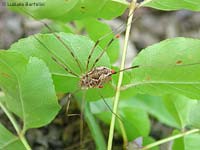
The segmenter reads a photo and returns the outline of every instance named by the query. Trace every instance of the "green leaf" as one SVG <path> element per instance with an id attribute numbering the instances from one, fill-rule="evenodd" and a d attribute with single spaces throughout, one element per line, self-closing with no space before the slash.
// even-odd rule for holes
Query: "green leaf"
<path id="1" fill-rule="evenodd" d="M 150 121 L 146 112 L 139 108 L 133 108 L 129 106 L 130 107 L 127 107 L 119 109 L 119 113 L 121 117 L 122 116 L 123 123 L 125 127 L 126 132 L 129 140 L 131 140 L 139 136 L 148 136 L 150 131 Z"/>
<path id="2" fill-rule="evenodd" d="M 194 106 L 192 108 L 189 113 L 189 124 L 195 127 L 200 128 L 200 102 L 198 102 L 200 101 L 196 102 Z"/>
<path id="3" fill-rule="evenodd" d="M 145 146 L 152 143 L 156 142 L 156 140 L 151 137 L 144 137 L 143 140 L 143 146 Z M 151 150 L 159 150 L 159 146 L 154 146 L 156 147 L 152 147 Z"/>
<path id="4" fill-rule="evenodd" d="M 189 98 L 183 96 L 173 95 L 168 95 L 166 96 L 165 97 L 165 101 L 166 107 L 171 114 L 179 125 L 180 128 L 183 129 L 184 129 L 184 128 L 188 123 L 188 119 L 189 111 L 193 108 L 197 101 L 189 99 Z"/>
<path id="5" fill-rule="evenodd" d="M 174 140 L 172 147 L 173 150 L 199 150 L 200 145 L 199 140 L 200 142 L 200 134 L 198 133 L 194 134 L 187 135 L 181 138 Z M 181 133 L 177 131 L 176 131 L 175 133 Z"/>
<path id="6" fill-rule="evenodd" d="M 148 116 L 146 112 L 139 108 L 129 105 L 124 106 L 120 103 L 119 105 L 118 114 L 121 119 L 122 123 L 123 122 L 129 141 L 130 141 L 139 136 L 146 136 L 149 134 L 150 130 L 150 124 Z M 97 117 L 103 121 L 108 124 L 110 124 L 111 117 L 112 113 L 106 104 L 102 101 L 104 100 L 98 100 L 100 101 L 90 102 L 91 111 L 97 116 Z M 112 108 L 111 99 L 109 99 L 105 101 L 109 106 L 111 108 Z M 118 124 L 118 122 L 116 127 L 120 133 L 120 130 Z M 142 131 L 141 129 L 142 127 Z"/>
<path id="7" fill-rule="evenodd" d="M 22 143 L 19 139 L 19 138 L 14 135 L 9 131 L 0 123 L 0 149 L 5 150 L 15 150 L 17 149 L 22 150 L 26 150 L 26 149 Z"/>
<path id="8" fill-rule="evenodd" d="M 175 119 L 173 117 L 167 109 L 164 102 L 162 98 L 160 97 L 145 95 L 137 95 L 128 99 L 121 99 L 120 103 L 120 107 L 132 107 L 132 109 L 139 108 L 150 114 L 156 118 L 161 122 L 173 127 L 177 127 L 179 126 Z"/>
<path id="9" fill-rule="evenodd" d="M 121 15 L 125 10 L 128 6 L 128 3 L 124 0 L 117 0 L 119 1 L 113 0 L 94 0 L 96 1 L 90 0 L 73 0 L 63 1 L 57 0 L 53 1 L 51 0 L 48 0 L 44 1 L 40 1 L 45 5 L 38 7 L 34 6 L 30 7 L 31 6 L 15 7 L 10 7 L 10 9 L 23 13 L 25 13 L 24 10 L 25 10 L 35 18 L 41 19 L 42 18 L 47 18 L 57 20 L 66 21 L 77 20 L 90 17 L 98 18 L 111 19 Z M 26 3 L 24 2 L 28 2 L 24 0 L 21 0 L 21 2 Z M 31 1 L 28 3 L 34 2 L 36 1 Z"/>
<path id="10" fill-rule="evenodd" d="M 110 20 L 119 16 L 123 14 L 126 9 L 127 8 L 129 7 L 129 3 L 125 0 L 107 0 L 107 4 L 106 2 L 105 4 L 102 8 L 101 11 L 98 12 L 98 18 L 110 19 Z"/>
<path id="11" fill-rule="evenodd" d="M 96 121 L 95 116 L 91 113 L 89 103 L 87 102 L 85 102 L 84 109 L 84 118 L 87 123 L 88 127 L 89 128 L 94 141 L 95 141 L 96 147 L 96 149 L 106 149 L 106 144 L 105 139 L 102 132 L 104 130 L 101 130 L 99 123 Z"/>
<path id="12" fill-rule="evenodd" d="M 59 107 L 56 96 L 52 79 L 48 69 L 42 60 L 37 59 L 39 58 L 32 57 L 28 60 L 20 54 L 12 51 L 2 51 L 0 54 L 0 85 L 4 92 L 6 97 L 6 102 L 8 109 L 14 113 L 18 116 L 23 120 L 24 124 L 23 128 L 26 130 L 29 128 L 39 127 L 48 124 L 55 116 L 59 112 Z"/>
<path id="13" fill-rule="evenodd" d="M 134 59 L 133 66 L 138 65 L 141 67 L 136 68 L 131 71 L 130 84 L 127 84 L 121 88 L 125 92 L 133 94 L 137 92 L 142 93 L 153 95 L 163 95 L 171 93 L 176 94 L 181 94 L 187 96 L 191 98 L 198 99 L 200 98 L 199 87 L 200 89 L 200 62 L 199 58 L 200 54 L 200 40 L 198 39 L 183 38 L 179 37 L 181 38 L 176 38 L 165 40 L 157 44 L 148 47 L 140 52 L 138 56 Z"/>
<path id="14" fill-rule="evenodd" d="M 99 44 L 102 48 L 102 49 L 106 47 L 110 40 L 114 38 L 116 36 L 112 33 L 112 29 L 106 24 L 95 19 L 93 19 L 89 18 L 91 19 L 86 19 L 82 21 L 85 26 L 86 30 L 88 34 L 92 40 L 96 41 L 102 38 L 103 37 Z M 120 51 L 119 40 L 117 39 L 115 39 L 110 46 L 109 46 L 107 50 L 106 50 L 111 62 L 114 63 L 115 63 L 119 56 L 119 49 Z M 96 32 L 97 31 L 99 32 Z"/>
<path id="15" fill-rule="evenodd" d="M 83 36 L 76 35 L 63 33 L 57 33 L 57 37 L 58 35 L 66 45 L 65 47 L 62 42 L 57 39 L 53 34 L 40 34 L 23 39 L 16 43 L 11 46 L 13 50 L 24 54 L 28 58 L 34 56 L 39 58 L 45 61 L 51 72 L 53 76 L 55 87 L 58 92 L 70 92 L 75 93 L 82 97 L 82 93 L 79 84 L 81 76 L 86 73 L 86 65 L 88 58 L 90 52 L 95 43 L 88 38 Z M 89 100 L 95 100 L 100 98 L 98 88 L 87 90 L 86 99 Z M 109 58 L 106 53 L 105 53 L 98 62 L 95 66 L 104 66 L 110 68 L 110 63 Z M 98 46 L 97 46 L 91 58 L 89 69 L 90 70 L 93 64 L 102 51 L 102 49 Z M 113 95 L 114 91 L 111 85 L 105 85 L 105 88 L 102 89 L 103 96 L 106 97 Z M 63 65 L 65 66 L 74 73 L 78 75 L 77 77 L 69 73 L 63 69 Z M 76 58 L 77 58 L 78 62 L 75 59 L 70 52 L 71 50 Z M 58 63 L 57 63 L 52 59 L 52 55 L 56 59 Z M 80 64 L 81 68 L 79 67 L 78 63 Z"/>
<path id="16" fill-rule="evenodd" d="M 124 12 L 128 5 L 124 0 L 117 1 L 111 0 L 94 0 L 96 1 L 90 0 L 82 1 L 80 0 L 78 4 L 70 11 L 64 16 L 61 16 L 60 19 L 64 18 L 68 20 L 76 20 L 91 17 L 97 18 L 112 19 L 116 17 L 121 15 Z"/>
<path id="17" fill-rule="evenodd" d="M 70 11 L 73 7 L 75 7 L 79 0 L 65 0 L 63 1 L 57 0 L 51 1 L 53 0 L 43 0 L 39 1 L 31 0 L 28 1 L 24 0 L 18 0 L 17 3 L 20 4 L 24 4 L 25 6 L 16 6 L 14 7 L 12 6 L 13 2 L 12 0 L 8 0 L 8 4 L 12 5 L 9 7 L 10 9 L 21 13 L 25 13 L 26 15 L 30 14 L 39 19 L 43 18 L 47 18 L 56 19 L 61 16 L 65 14 Z M 26 4 L 30 5 L 28 6 L 26 6 Z M 25 12 L 25 11 L 29 13 L 28 14 L 26 13 Z M 36 4 L 38 5 L 40 6 L 36 6 Z"/>
<path id="18" fill-rule="evenodd" d="M 200 0 L 149 0 L 149 1 L 147 0 L 147 2 L 143 2 L 144 6 L 151 7 L 157 9 L 170 11 L 168 10 L 176 10 L 185 9 L 195 11 L 200 11 Z"/>
<path id="19" fill-rule="evenodd" d="M 184 138 L 180 137 L 182 138 L 179 138 L 175 140 L 174 141 L 172 147 L 173 150 L 184 150 Z M 177 131 L 179 130 L 175 130 L 174 132 L 173 130 L 173 135 L 175 135 L 181 132 Z"/>
<path id="20" fill-rule="evenodd" d="M 199 150 L 200 146 L 200 141 L 199 143 L 200 139 L 200 134 L 198 133 L 194 134 L 192 134 L 184 137 L 185 150 Z"/>

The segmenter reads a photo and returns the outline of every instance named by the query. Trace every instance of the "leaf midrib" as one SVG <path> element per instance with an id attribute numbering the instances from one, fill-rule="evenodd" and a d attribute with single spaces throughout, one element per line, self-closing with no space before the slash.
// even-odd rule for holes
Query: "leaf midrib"
<path id="1" fill-rule="evenodd" d="M 194 81 L 196 82 L 179 82 L 175 81 L 177 82 L 171 81 L 144 81 L 140 82 L 137 82 L 130 84 L 125 85 L 121 87 L 123 90 L 127 90 L 126 89 L 140 85 L 147 84 L 176 84 L 179 85 L 177 84 L 181 85 L 180 84 L 184 85 L 191 84 L 189 85 L 194 84 L 200 84 L 200 80 L 199 82 Z"/>

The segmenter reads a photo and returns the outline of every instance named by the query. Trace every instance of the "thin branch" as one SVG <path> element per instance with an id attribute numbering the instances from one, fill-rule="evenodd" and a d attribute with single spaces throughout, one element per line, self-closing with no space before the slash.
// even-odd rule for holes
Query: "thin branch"
<path id="1" fill-rule="evenodd" d="M 123 72 L 120 72 L 119 77 L 119 78 L 117 86 L 116 93 L 114 101 L 113 111 L 114 113 L 112 115 L 111 123 L 110 128 L 108 141 L 108 145 L 107 150 L 111 150 L 112 149 L 112 145 L 114 130 L 115 123 L 117 111 L 118 105 L 119 103 L 120 89 L 122 83 L 123 77 Z M 125 41 L 123 51 L 122 60 L 120 70 L 123 70 L 125 65 L 126 54 L 127 52 L 128 42 L 131 26 L 130 22 L 132 22 L 133 14 L 135 13 L 133 13 L 137 6 L 136 5 L 136 0 L 132 0 L 132 1 L 130 5 L 129 17 L 128 19 L 126 31 L 125 37 Z"/>
<path id="2" fill-rule="evenodd" d="M 11 122 L 17 133 L 19 137 L 19 138 L 24 145 L 27 150 L 31 150 L 31 148 L 28 143 L 24 136 L 24 135 L 21 131 L 20 127 L 18 126 L 17 122 L 14 117 L 4 105 L 1 101 L 0 104 L 0 106 L 7 116 Z"/>
<path id="3" fill-rule="evenodd" d="M 176 139 L 190 134 L 200 132 L 200 129 L 193 129 L 188 131 L 172 136 L 167 138 L 166 138 L 156 142 L 150 144 L 143 147 L 141 150 L 146 150 L 151 148 L 162 144 Z"/>

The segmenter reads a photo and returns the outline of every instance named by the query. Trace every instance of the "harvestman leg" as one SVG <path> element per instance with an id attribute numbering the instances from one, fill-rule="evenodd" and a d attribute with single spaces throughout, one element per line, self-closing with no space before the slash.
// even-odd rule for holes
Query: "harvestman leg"
<path id="1" fill-rule="evenodd" d="M 91 68 L 94 68 L 97 63 L 101 58 L 103 55 L 107 50 L 112 43 L 116 38 L 119 38 L 119 35 L 124 31 L 123 27 L 121 30 L 120 28 L 124 26 L 123 25 L 125 24 L 121 24 L 118 28 L 119 28 L 117 31 L 119 33 L 115 34 L 115 37 L 111 39 L 103 49 L 103 50 L 95 60 Z M 90 61 L 91 57 L 95 49 L 98 44 L 103 38 L 104 37 L 105 37 L 111 33 L 113 33 L 113 31 L 111 31 L 111 32 L 105 35 L 96 41 L 96 42 L 90 52 L 88 58 L 87 62 L 86 69 L 88 72 L 88 68 Z M 137 65 L 135 66 L 131 66 L 133 67 L 126 68 L 122 70 L 117 71 L 117 73 L 115 70 L 113 74 L 116 74 L 122 71 L 128 70 L 140 67 Z M 129 24 L 131 24 L 137 19 L 133 19 L 131 23 Z M 134 16 L 136 10 L 136 8 L 133 13 Z M 128 17 L 132 15 L 131 13 Z"/>
<path id="2" fill-rule="evenodd" d="M 88 69 L 90 62 L 91 57 L 95 49 L 102 39 L 103 39 L 109 35 L 116 32 L 117 33 L 119 33 L 117 34 L 116 35 L 115 38 L 114 38 L 113 37 L 110 41 L 106 46 L 106 47 L 110 47 L 107 45 L 110 43 L 111 44 L 113 40 L 114 42 L 114 39 L 120 37 L 117 35 L 120 33 L 124 30 L 121 31 L 122 26 L 123 28 L 124 23 L 120 24 L 122 25 L 119 25 L 116 31 L 112 31 L 104 35 L 97 40 L 91 50 L 88 56 L 86 67 L 86 71 L 88 71 Z M 94 68 L 94 65 L 93 66 Z"/>
<path id="3" fill-rule="evenodd" d="M 90 62 L 91 57 L 94 52 L 95 49 L 99 43 L 103 38 L 103 37 L 107 37 L 105 36 L 110 35 L 108 34 L 104 36 L 97 40 L 93 47 L 92 48 L 88 56 L 86 67 L 86 71 L 88 71 L 88 69 Z M 108 48 L 112 43 L 115 39 L 116 38 L 118 38 L 118 35 L 115 36 L 115 37 L 111 39 L 100 54 L 96 59 L 94 63 L 91 68 L 94 68 L 96 64 L 103 55 L 107 50 Z M 111 31 L 110 33 L 112 33 Z"/>
<path id="4" fill-rule="evenodd" d="M 70 92 L 67 97 L 66 110 L 65 112 L 66 116 L 70 117 L 75 116 L 80 116 L 80 114 L 68 114 L 69 108 L 71 102 L 70 98 L 71 99 L 72 94 Z"/>
<path id="5" fill-rule="evenodd" d="M 83 124 L 84 126 L 83 118 L 84 120 L 83 116 L 84 104 L 85 106 L 84 98 L 83 98 L 81 103 L 81 107 L 80 120 L 80 147 L 83 147 Z M 61 66 L 69 73 L 73 75 L 75 75 L 75 76 L 80 78 L 80 76 L 79 76 L 68 69 L 65 65 L 60 62 L 54 57 L 52 55 L 52 59 Z M 69 107 L 70 103 L 70 99 L 68 99 L 67 102 L 67 106 L 66 111 L 68 112 Z M 38 42 L 39 42 L 46 48 L 51 52 L 46 46 L 45 44 L 44 46 L 44 42 L 43 44 L 36 36 L 35 39 L 38 40 Z M 77 116 L 77 114 L 73 114 L 70 116 Z M 84 92 L 85 94 L 85 91 Z"/>
<path id="6" fill-rule="evenodd" d="M 36 40 L 46 49 L 47 49 L 50 54 L 52 55 L 51 58 L 64 69 L 67 71 L 65 72 L 67 72 L 79 78 L 80 78 L 80 76 L 73 72 L 65 66 L 62 62 L 57 59 L 56 59 L 54 55 L 48 47 L 40 40 L 34 35 L 33 35 Z"/>
<path id="7" fill-rule="evenodd" d="M 118 33 L 114 35 L 116 36 L 110 40 L 107 44 L 103 50 L 96 59 L 94 63 L 91 68 L 94 68 L 96 64 L 107 50 L 108 48 L 112 43 L 115 39 L 119 38 L 119 36 L 123 31 L 124 33 L 124 28 L 122 28 L 124 24 L 123 22 L 121 25 L 119 25 L 117 30 L 116 31 L 112 31 L 102 37 L 96 41 L 96 42 L 90 52 L 88 57 L 86 67 L 86 71 L 88 71 L 88 69 L 91 57 L 95 49 L 101 40 L 105 37 L 114 32 Z M 135 19 L 130 23 L 132 23 L 137 19 Z"/>
<path id="8" fill-rule="evenodd" d="M 78 59 L 73 52 L 68 46 L 60 37 L 60 35 L 59 37 L 49 25 L 48 27 L 48 24 L 42 21 L 40 21 L 38 20 L 38 21 L 44 25 L 57 39 L 58 41 L 64 45 L 64 46 L 69 52 L 74 59 L 78 66 L 82 74 L 83 72 L 83 71 L 80 63 Z M 29 16 L 30 16 L 36 20 L 37 20 L 37 19 L 37 18 L 23 9 L 22 10 L 23 12 Z"/>
<path id="9" fill-rule="evenodd" d="M 36 40 L 45 48 L 49 51 L 49 54 L 50 52 L 52 56 L 51 56 L 54 61 L 59 65 L 64 68 L 67 72 L 79 78 L 80 78 L 80 76 L 74 73 L 69 69 L 61 62 L 56 59 L 53 55 L 54 55 L 48 47 L 40 40 L 34 35 L 33 35 Z M 68 99 L 67 97 L 67 102 L 66 113 L 68 116 L 75 116 L 80 115 L 78 114 L 70 114 L 68 115 L 68 113 L 70 102 L 70 98 L 72 94 L 69 94 Z M 79 89 L 74 92 L 73 93 L 73 94 L 79 91 L 81 89 Z"/>
<path id="10" fill-rule="evenodd" d="M 114 113 L 112 109 L 106 101 L 105 99 L 100 92 L 99 90 L 99 94 L 102 99 L 104 103 L 111 113 L 115 115 L 119 120 L 120 121 L 124 124 L 125 123 L 131 127 L 135 125 L 133 124 L 126 119 L 121 116 L 118 114 Z"/>
<path id="11" fill-rule="evenodd" d="M 82 149 L 83 145 L 83 127 L 84 123 L 83 118 L 84 120 L 83 115 L 83 114 L 85 102 L 84 98 L 85 100 L 85 94 L 86 94 L 84 91 L 84 96 L 81 103 L 81 107 L 80 122 L 80 146 Z M 67 48 L 71 55 L 73 57 L 77 64 L 80 69 L 81 73 L 82 71 L 82 69 L 79 61 L 76 57 L 75 55 L 71 50 L 59 36 L 55 33 L 53 31 L 46 23 L 43 23 L 45 26 L 46 27 L 50 30 L 55 37 L 66 47 L 64 48 Z M 69 108 L 70 101 L 70 99 L 68 104 L 67 104 Z M 61 66 L 65 67 L 64 65 Z"/>
<path id="12" fill-rule="evenodd" d="M 47 24 L 41 21 L 40 21 L 48 30 L 52 32 L 52 33 L 58 40 L 59 41 L 61 42 L 70 53 L 72 57 L 73 57 L 77 64 L 82 74 L 83 72 L 79 61 L 75 55 L 72 51 L 59 36 L 55 33 L 54 32 Z M 83 144 L 83 108 L 81 107 L 80 123 L 80 145 L 82 148 Z M 80 78 L 80 76 L 79 76 L 68 69 L 64 64 L 59 61 L 54 57 L 52 57 L 54 61 L 55 61 L 60 65 L 68 72 Z M 37 37 L 36 39 L 37 41 L 41 43 L 44 47 L 48 49 L 49 52 L 51 52 Z M 36 19 L 35 17 L 24 10 L 23 10 L 24 12 L 33 18 Z M 66 104 L 68 105 L 71 103 Z"/>

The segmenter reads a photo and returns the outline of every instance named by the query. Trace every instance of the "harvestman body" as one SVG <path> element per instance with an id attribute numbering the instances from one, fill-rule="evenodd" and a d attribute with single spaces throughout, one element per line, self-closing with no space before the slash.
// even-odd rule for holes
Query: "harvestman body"
<path id="1" fill-rule="evenodd" d="M 80 87 L 83 89 L 94 88 L 103 88 L 103 86 L 104 84 L 109 82 L 112 78 L 111 76 L 116 73 L 115 71 L 111 69 L 106 67 L 100 66 L 101 67 L 96 67 L 94 68 L 90 71 L 81 77 L 80 83 Z"/>
<path id="2" fill-rule="evenodd" d="M 133 67 L 126 68 L 122 70 L 116 71 L 112 69 L 102 66 L 93 68 L 93 69 L 81 77 L 80 84 L 81 89 L 96 88 L 103 88 L 103 85 L 107 83 L 112 80 L 112 75 L 119 73 L 119 72 L 132 69 L 140 67 L 137 65 L 135 66 L 131 66 Z"/>

